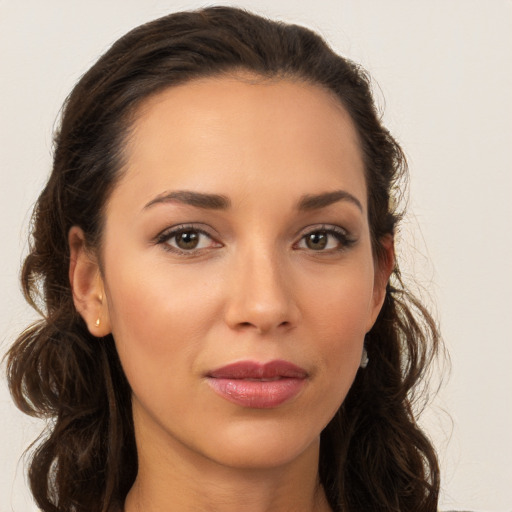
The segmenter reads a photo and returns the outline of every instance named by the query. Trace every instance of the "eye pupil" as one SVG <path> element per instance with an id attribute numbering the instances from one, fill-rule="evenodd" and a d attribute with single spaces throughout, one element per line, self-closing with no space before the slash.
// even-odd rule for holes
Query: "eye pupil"
<path id="1" fill-rule="evenodd" d="M 320 250 L 325 248 L 327 244 L 328 238 L 327 233 L 320 231 L 311 233 L 306 237 L 306 244 L 309 249 L 316 250 Z"/>
<path id="2" fill-rule="evenodd" d="M 176 236 L 176 244 L 179 248 L 184 249 L 192 249 L 196 248 L 199 242 L 199 233 L 192 231 L 188 231 L 180 233 Z"/>

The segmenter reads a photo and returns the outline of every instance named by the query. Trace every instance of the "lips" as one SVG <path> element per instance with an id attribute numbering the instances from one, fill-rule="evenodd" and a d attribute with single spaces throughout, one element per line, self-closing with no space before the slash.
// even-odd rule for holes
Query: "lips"
<path id="1" fill-rule="evenodd" d="M 206 376 L 207 381 L 213 391 L 228 401 L 244 407 L 262 409 L 278 407 L 296 396 L 303 388 L 308 376 L 307 371 L 287 361 L 275 360 L 264 364 L 252 361 L 242 361 L 227 365 L 209 372 Z"/>

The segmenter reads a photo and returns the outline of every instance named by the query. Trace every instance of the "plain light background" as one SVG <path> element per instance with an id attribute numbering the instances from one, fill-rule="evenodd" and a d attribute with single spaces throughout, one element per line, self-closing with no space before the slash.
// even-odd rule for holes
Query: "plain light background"
<path id="1" fill-rule="evenodd" d="M 452 361 L 451 376 L 425 413 L 423 423 L 438 448 L 443 472 L 442 508 L 499 512 L 512 511 L 512 200 L 512 2 L 508 0 L 241 0 L 230 4 L 246 7 L 268 16 L 306 25 L 320 32 L 339 52 L 361 63 L 374 76 L 377 99 L 384 111 L 385 123 L 406 149 L 411 173 L 409 215 L 399 236 L 399 253 L 408 276 L 413 276 L 426 300 L 433 300 Z M 25 252 L 29 214 L 51 166 L 52 132 L 61 104 L 79 77 L 112 42 L 134 26 L 170 12 L 208 5 L 196 1 L 104 0 L 72 1 L 56 0 L 0 0 L 0 287 L 0 349 L 2 353 L 34 316 L 22 300 L 17 279 L 21 258 Z M 19 413 L 10 402 L 2 369 L 0 392 L 0 512 L 35 512 L 27 490 L 21 454 L 43 426 Z"/>

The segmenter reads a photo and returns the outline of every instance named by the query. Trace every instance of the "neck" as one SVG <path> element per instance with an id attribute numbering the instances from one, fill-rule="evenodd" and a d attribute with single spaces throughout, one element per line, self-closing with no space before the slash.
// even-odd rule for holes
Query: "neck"
<path id="1" fill-rule="evenodd" d="M 287 463 L 274 467 L 249 468 L 245 467 L 227 467 L 203 456 L 178 443 L 167 440 L 165 448 L 154 443 L 154 436 L 152 443 L 138 443 L 139 471 L 135 482 L 126 499 L 124 512 L 195 512 L 215 510 L 217 512 L 294 512 L 331 512 L 318 477 L 318 464 L 319 442 L 312 443 L 299 457 Z"/>

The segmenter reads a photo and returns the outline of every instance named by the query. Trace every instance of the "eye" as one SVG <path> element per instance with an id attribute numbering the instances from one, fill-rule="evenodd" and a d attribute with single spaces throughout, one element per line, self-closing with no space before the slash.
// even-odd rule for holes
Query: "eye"
<path id="1" fill-rule="evenodd" d="M 339 227 L 334 226 L 330 227 L 323 227 L 319 229 L 310 230 L 302 236 L 297 245 L 297 248 L 321 252 L 332 252 L 344 250 L 354 243 L 355 243 L 355 240 L 351 239 L 345 230 Z"/>
<path id="2" fill-rule="evenodd" d="M 166 231 L 157 237 L 156 243 L 163 245 L 166 250 L 179 253 L 190 253 L 216 247 L 223 247 L 220 243 L 215 240 L 205 231 L 196 227 L 179 226 Z"/>

